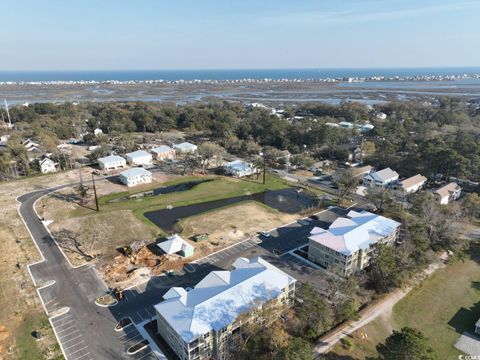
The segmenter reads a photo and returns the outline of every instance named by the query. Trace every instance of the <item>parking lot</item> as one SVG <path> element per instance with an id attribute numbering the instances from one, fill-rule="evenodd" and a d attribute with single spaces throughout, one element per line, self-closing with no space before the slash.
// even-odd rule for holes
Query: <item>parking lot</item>
<path id="1" fill-rule="evenodd" d="M 67 359 L 72 360 L 93 360 L 94 358 L 90 352 L 83 333 L 83 329 L 79 328 L 78 323 L 78 319 L 73 311 L 68 311 L 67 313 L 50 319 L 51 324 L 56 334 L 63 351 Z"/>

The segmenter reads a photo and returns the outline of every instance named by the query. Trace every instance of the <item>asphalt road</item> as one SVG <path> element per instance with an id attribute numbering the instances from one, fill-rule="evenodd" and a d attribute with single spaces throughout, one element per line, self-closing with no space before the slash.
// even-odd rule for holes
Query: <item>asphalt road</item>
<path id="1" fill-rule="evenodd" d="M 269 238 L 246 240 L 186 266 L 182 272 L 174 276 L 159 276 L 148 278 L 145 282 L 125 291 L 125 299 L 113 307 L 105 308 L 95 305 L 94 301 L 108 290 L 94 268 L 88 265 L 73 269 L 44 225 L 39 219 L 34 209 L 35 201 L 50 192 L 72 184 L 53 189 L 37 191 L 23 195 L 18 198 L 20 204 L 19 211 L 25 222 L 45 261 L 28 266 L 38 289 L 46 284 L 54 283 L 39 290 L 39 294 L 62 349 L 67 360 L 118 359 L 152 359 L 156 357 L 149 348 L 133 356 L 127 355 L 126 349 L 142 339 L 141 335 L 132 327 L 123 333 L 112 330 L 119 320 L 128 316 L 137 324 L 155 318 L 153 306 L 162 300 L 162 295 L 172 286 L 193 286 L 212 270 L 229 269 L 233 261 L 240 256 L 250 257 L 261 256 L 301 281 L 309 281 L 321 291 L 325 288 L 328 274 L 323 270 L 309 264 L 288 253 L 292 249 L 307 243 L 310 230 L 315 226 L 327 227 L 342 211 L 338 209 L 320 213 L 320 220 L 309 220 L 308 226 L 295 223 L 273 230 Z"/>

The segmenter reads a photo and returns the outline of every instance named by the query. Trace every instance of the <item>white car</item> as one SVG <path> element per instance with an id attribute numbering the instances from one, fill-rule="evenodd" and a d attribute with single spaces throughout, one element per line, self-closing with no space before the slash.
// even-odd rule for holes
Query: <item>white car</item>
<path id="1" fill-rule="evenodd" d="M 262 237 L 269 238 L 271 237 L 271 234 L 265 231 L 261 231 L 263 232 L 260 232 L 260 234 Z"/>

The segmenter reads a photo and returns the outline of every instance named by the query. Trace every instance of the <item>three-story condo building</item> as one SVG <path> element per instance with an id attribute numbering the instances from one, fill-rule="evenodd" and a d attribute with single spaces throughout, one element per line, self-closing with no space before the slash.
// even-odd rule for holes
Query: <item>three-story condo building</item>
<path id="1" fill-rule="evenodd" d="M 296 279 L 290 276 L 261 258 L 257 257 L 252 259 L 239 258 L 233 263 L 234 271 L 212 271 L 192 289 L 188 291 L 184 288 L 176 287 L 172 288 L 163 296 L 164 300 L 155 306 L 157 318 L 158 332 L 180 359 L 185 360 L 216 359 L 221 360 L 230 358 L 231 350 L 237 346 L 241 337 L 241 328 L 244 323 L 260 320 L 259 312 L 268 304 L 269 309 L 281 309 L 293 303 Z M 282 312 L 269 312 L 271 322 Z"/>
<path id="2" fill-rule="evenodd" d="M 346 217 L 340 217 L 335 220 L 327 230 L 317 227 L 313 228 L 310 234 L 308 249 L 308 259 L 326 268 L 333 268 L 343 276 L 347 276 L 368 266 L 373 245 L 379 242 L 389 244 L 393 244 L 397 238 L 398 234 L 399 223 L 393 220 L 365 211 L 361 212 L 349 211 Z"/>

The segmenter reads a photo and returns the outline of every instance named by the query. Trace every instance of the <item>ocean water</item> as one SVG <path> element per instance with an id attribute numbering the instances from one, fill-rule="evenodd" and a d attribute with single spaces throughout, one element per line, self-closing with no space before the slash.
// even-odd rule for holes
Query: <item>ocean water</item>
<path id="1" fill-rule="evenodd" d="M 0 71 L 0 82 L 12 81 L 16 82 L 59 81 L 106 81 L 110 80 L 125 81 L 135 80 L 139 81 L 146 80 L 164 80 L 168 81 L 183 80 L 229 80 L 252 79 L 314 79 L 327 78 L 384 76 L 389 77 L 397 76 L 406 77 L 426 75 L 430 76 L 453 75 L 460 76 L 465 74 L 469 75 L 480 74 L 480 67 L 473 67 L 455 68 L 424 68 L 358 69 L 279 69 L 221 70 L 145 70 L 99 71 Z"/>

